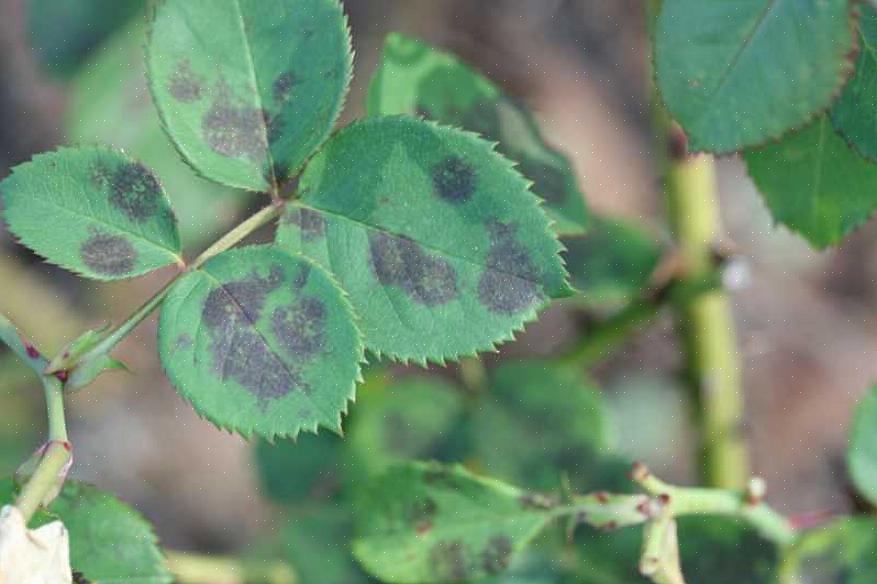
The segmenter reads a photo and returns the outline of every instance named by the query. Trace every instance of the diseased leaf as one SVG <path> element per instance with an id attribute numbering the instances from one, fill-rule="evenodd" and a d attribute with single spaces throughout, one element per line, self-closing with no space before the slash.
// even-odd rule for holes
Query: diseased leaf
<path id="1" fill-rule="evenodd" d="M 257 191 L 278 191 L 279 185 L 298 171 L 308 156 L 328 137 L 341 109 L 351 75 L 352 52 L 346 23 L 339 0 L 167 0 L 157 7 L 146 54 L 152 93 L 167 131 L 185 158 L 205 177 L 227 185 Z"/>
<path id="2" fill-rule="evenodd" d="M 68 481 L 61 494 L 50 506 L 47 513 L 39 513 L 35 521 L 30 524 L 35 527 L 60 518 L 69 532 L 71 568 L 82 574 L 88 581 L 103 584 L 170 584 L 173 580 L 164 566 L 164 561 L 158 547 L 156 538 L 149 523 L 133 509 L 112 496 L 83 483 Z M 0 480 L 0 506 L 12 503 L 15 495 L 12 480 Z"/>
<path id="3" fill-rule="evenodd" d="M 783 561 L 781 584 L 868 584 L 877 581 L 877 557 L 874 550 L 877 549 L 877 523 L 871 518 L 860 517 L 840 519 L 825 527 L 806 532 L 786 555 Z"/>
<path id="4" fill-rule="evenodd" d="M 765 200 L 774 218 L 807 239 L 812 246 L 821 249 L 840 242 L 852 231 L 867 220 L 877 207 L 877 165 L 873 165 L 849 147 L 833 129 L 826 116 L 821 116 L 810 126 L 786 137 L 781 141 L 746 153 L 745 158 L 749 173 Z"/>
<path id="5" fill-rule="evenodd" d="M 863 4 L 860 9 L 862 11 L 859 21 L 859 54 L 854 75 L 847 84 L 831 111 L 831 118 L 835 128 L 864 156 L 872 160 L 877 160 L 877 13 L 871 5 Z"/>
<path id="6" fill-rule="evenodd" d="M 200 414 L 221 427 L 248 436 L 255 433 L 266 438 L 296 437 L 301 430 L 316 432 L 319 425 L 340 432 L 342 415 L 353 396 L 363 351 L 350 306 L 335 283 L 323 270 L 304 259 L 266 245 L 225 251 L 178 281 L 164 302 L 159 325 L 159 348 L 162 363 L 176 389 Z"/>
<path id="7" fill-rule="evenodd" d="M 583 301 L 591 307 L 602 307 L 622 304 L 634 299 L 647 285 L 661 257 L 661 247 L 655 238 L 630 223 L 602 217 L 593 217 L 589 231 L 583 236 L 562 238 L 562 242 L 567 249 L 564 258 L 573 284 L 579 292 Z"/>
<path id="8" fill-rule="evenodd" d="M 670 111 L 687 132 L 692 150 L 726 153 L 761 144 L 803 125 L 817 113 L 827 108 L 852 69 L 850 55 L 854 47 L 850 0 L 735 0 L 731 1 L 667 0 L 662 3 L 655 36 L 655 53 L 657 84 Z"/>
<path id="9" fill-rule="evenodd" d="M 584 382 L 579 372 L 564 369 L 550 362 L 531 361 L 503 364 L 492 372 L 489 393 L 474 415 L 472 429 L 477 457 L 491 475 L 528 488 L 545 490 L 557 488 L 564 473 L 568 474 L 575 489 L 580 493 L 609 486 L 600 482 L 605 478 L 601 470 L 606 441 L 607 423 L 601 397 L 595 389 Z"/>
<path id="10" fill-rule="evenodd" d="M 559 234 L 581 234 L 588 225 L 588 211 L 570 161 L 546 142 L 533 116 L 522 104 L 512 99 L 491 81 L 450 54 L 395 32 L 387 37 L 380 67 L 371 83 L 368 98 L 368 113 L 372 116 L 402 114 L 415 115 L 482 134 L 485 139 L 496 142 L 499 151 L 518 163 L 520 172 L 535 183 L 531 190 L 545 200 L 547 214 L 556 222 L 555 229 Z"/>
<path id="11" fill-rule="evenodd" d="M 212 242 L 222 228 L 230 225 L 247 204 L 248 194 L 202 179 L 183 161 L 163 130 L 150 95 L 146 78 L 143 45 L 146 22 L 139 18 L 115 34 L 93 54 L 71 81 L 68 106 L 65 116 L 65 132 L 70 141 L 76 143 L 105 143 L 121 149 L 141 161 L 160 176 L 178 217 L 180 233 L 184 248 L 200 248 Z"/>
<path id="12" fill-rule="evenodd" d="M 457 582 L 473 580 L 504 571 L 512 560 L 553 518 L 552 510 L 529 504 L 524 492 L 495 480 L 479 478 L 460 467 L 448 467 L 433 463 L 405 463 L 391 468 L 371 484 L 359 506 L 361 516 L 357 519 L 358 535 L 353 544 L 354 554 L 369 572 L 386 582 L 415 584 Z"/>
<path id="13" fill-rule="evenodd" d="M 457 442 L 461 440 L 457 426 L 462 422 L 463 404 L 462 395 L 456 388 L 436 378 L 413 378 L 399 381 L 387 388 L 378 387 L 373 391 L 359 391 L 356 411 L 348 426 L 345 444 L 355 463 L 348 466 L 348 474 L 353 466 L 365 476 L 377 474 L 393 463 L 411 459 L 440 460 L 449 463 L 461 447 Z"/>
<path id="14" fill-rule="evenodd" d="M 851 429 L 847 457 L 849 471 L 853 482 L 858 492 L 872 504 L 877 506 L 877 387 L 873 387 L 862 399 L 857 407 L 855 417 Z"/>
<path id="15" fill-rule="evenodd" d="M 278 230 L 278 244 L 285 249 L 302 252 L 334 273 L 356 307 L 367 347 L 379 355 L 423 363 L 429 360 L 440 362 L 492 348 L 533 319 L 550 298 L 569 294 L 557 239 L 550 232 L 547 219 L 521 177 L 487 143 L 470 134 L 405 117 L 374 119 L 353 125 L 336 135 L 308 165 L 300 181 L 301 198 L 289 206 Z"/>
<path id="16" fill-rule="evenodd" d="M 87 277 L 100 280 L 115 280 L 140 275 L 167 265 L 181 262 L 179 236 L 175 217 L 162 187 L 153 173 L 144 166 L 119 152 L 99 147 L 65 148 L 35 156 L 31 161 L 20 165 L 0 185 L 6 208 L 5 217 L 10 229 L 24 244 L 49 261 Z"/>

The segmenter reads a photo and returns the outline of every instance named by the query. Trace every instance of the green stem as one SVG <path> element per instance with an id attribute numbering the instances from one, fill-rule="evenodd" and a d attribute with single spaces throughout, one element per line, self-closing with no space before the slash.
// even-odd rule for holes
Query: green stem
<path id="1" fill-rule="evenodd" d="M 678 327 L 686 349 L 687 377 L 697 409 L 696 416 L 701 437 L 701 463 L 703 482 L 711 486 L 727 488 L 741 488 L 749 473 L 748 447 L 742 431 L 744 424 L 744 401 L 734 325 L 729 299 L 724 291 L 716 290 L 693 299 L 680 307 L 677 317 Z M 681 129 L 672 122 L 657 93 L 653 89 L 653 113 L 659 151 L 666 152 L 663 162 L 664 185 L 669 217 L 687 277 L 694 280 L 703 277 L 714 261 L 715 245 L 721 234 L 721 226 L 713 158 L 707 155 L 691 156 L 687 154 L 685 136 Z M 660 4 L 659 0 L 649 0 L 652 22 Z"/>
<path id="2" fill-rule="evenodd" d="M 282 204 L 271 204 L 256 213 L 222 237 L 196 258 L 188 268 L 189 271 L 199 268 L 209 259 L 235 246 L 257 230 L 279 217 L 283 210 Z"/>
<path id="3" fill-rule="evenodd" d="M 68 464 L 71 458 L 71 447 L 68 441 L 64 411 L 63 384 L 52 376 L 42 376 L 47 404 L 49 443 L 37 466 L 16 500 L 15 505 L 21 512 L 26 522 L 31 518 L 38 508 L 49 500 L 52 494 L 58 492 L 63 484 L 64 467 Z"/>
<path id="4" fill-rule="evenodd" d="M 179 584 L 295 584 L 297 580 L 295 573 L 288 564 L 278 561 L 248 561 L 232 558 L 200 555 L 170 551 L 165 554 L 167 566 Z"/>

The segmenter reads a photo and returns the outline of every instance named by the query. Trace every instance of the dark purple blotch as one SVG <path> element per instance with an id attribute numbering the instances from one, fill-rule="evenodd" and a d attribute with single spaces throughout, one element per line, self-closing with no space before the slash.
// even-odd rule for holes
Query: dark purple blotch
<path id="1" fill-rule="evenodd" d="M 432 172 L 432 180 L 435 193 L 442 199 L 453 204 L 460 204 L 465 203 L 471 199 L 477 188 L 477 174 L 474 168 L 461 158 L 457 156 L 449 156 L 433 167 Z"/>
<path id="2" fill-rule="evenodd" d="M 204 89 L 204 81 L 202 77 L 194 72 L 188 59 L 182 59 L 178 63 L 167 84 L 168 90 L 172 97 L 178 101 L 185 103 L 191 103 L 201 99 Z"/>
<path id="3" fill-rule="evenodd" d="M 262 110 L 249 106 L 233 96 L 230 88 L 226 82 L 220 81 L 215 91 L 214 100 L 202 119 L 202 132 L 209 146 L 217 153 L 232 158 L 247 157 L 261 162 L 267 155 L 267 128 L 265 114 Z"/>
<path id="4" fill-rule="evenodd" d="M 492 242 L 486 258 L 486 266 L 479 281 L 478 290 L 480 302 L 492 312 L 505 315 L 515 314 L 531 306 L 542 297 L 539 271 L 528 252 L 517 240 L 517 227 L 513 224 L 505 224 L 495 221 L 488 224 Z"/>
<path id="5" fill-rule="evenodd" d="M 135 266 L 138 254 L 130 241 L 123 237 L 106 233 L 95 231 L 89 237 L 80 247 L 80 257 L 84 264 L 96 273 L 104 276 L 115 277 L 124 276 L 132 272 Z"/>
<path id="6" fill-rule="evenodd" d="M 445 304 L 457 297 L 457 272 L 447 261 L 427 255 L 419 244 L 407 238 L 380 233 L 369 234 L 369 244 L 372 266 L 377 279 L 382 285 L 399 287 L 414 301 L 429 307 Z"/>
<path id="7" fill-rule="evenodd" d="M 281 346 L 285 348 L 289 354 L 299 359 L 307 359 L 323 350 L 325 343 L 325 332 L 326 310 L 325 305 L 322 300 L 314 297 L 305 297 L 293 306 L 279 307 L 272 313 L 272 325 L 274 333 Z"/>

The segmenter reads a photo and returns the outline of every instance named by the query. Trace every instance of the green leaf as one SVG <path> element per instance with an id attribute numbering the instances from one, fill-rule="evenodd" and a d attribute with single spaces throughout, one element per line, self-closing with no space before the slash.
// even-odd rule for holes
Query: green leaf
<path id="1" fill-rule="evenodd" d="M 278 243 L 286 249 L 302 252 L 332 271 L 349 295 L 357 311 L 368 348 L 380 355 L 423 363 L 429 360 L 438 362 L 491 349 L 535 318 L 550 298 L 569 294 L 565 271 L 559 255 L 561 246 L 549 229 L 548 220 L 519 174 L 484 141 L 464 132 L 405 117 L 377 118 L 352 125 L 335 136 L 309 164 L 300 181 L 301 198 L 288 208 L 278 230 Z"/>
<path id="2" fill-rule="evenodd" d="M 274 501 L 285 504 L 310 504 L 311 501 L 327 499 L 336 494 L 342 481 L 342 438 L 334 434 L 322 433 L 317 435 L 301 435 L 295 440 L 283 440 L 273 444 L 266 441 L 259 441 L 256 448 L 256 461 L 263 493 Z"/>
<path id="3" fill-rule="evenodd" d="M 687 132 L 692 150 L 725 153 L 764 143 L 804 124 L 820 111 L 826 109 L 837 94 L 851 69 L 850 55 L 854 46 L 850 0 L 739 0 L 735 1 L 667 0 L 662 5 L 655 36 L 655 63 L 658 87 L 670 111 Z"/>
<path id="4" fill-rule="evenodd" d="M 161 361 L 175 387 L 199 413 L 221 427 L 248 436 L 253 433 L 269 438 L 297 436 L 301 430 L 316 432 L 319 425 L 340 432 L 341 415 L 354 395 L 355 383 L 360 376 L 359 363 L 364 357 L 352 310 L 338 287 L 323 270 L 300 257 L 293 256 L 270 246 L 254 246 L 227 251 L 209 260 L 203 267 L 186 275 L 176 284 L 164 302 L 159 325 L 159 346 Z"/>
<path id="5" fill-rule="evenodd" d="M 847 456 L 849 471 L 853 482 L 858 492 L 872 504 L 877 506 L 877 387 L 873 387 L 860 401 L 857 407 L 851 430 Z"/>
<path id="6" fill-rule="evenodd" d="M 553 511 L 528 504 L 524 492 L 500 482 L 476 477 L 461 467 L 447 467 L 434 463 L 408 463 L 393 467 L 371 484 L 359 506 L 358 535 L 353 544 L 354 554 L 369 572 L 386 582 L 420 584 L 454 582 L 473 580 L 504 571 L 512 560 L 553 518 Z"/>
<path id="7" fill-rule="evenodd" d="M 833 129 L 826 116 L 821 116 L 809 127 L 786 137 L 781 141 L 756 150 L 746 151 L 745 158 L 749 173 L 765 200 L 774 218 L 807 239 L 815 247 L 821 249 L 840 242 L 851 232 L 869 218 L 877 205 L 877 165 L 873 165 L 850 148 Z"/>
<path id="8" fill-rule="evenodd" d="M 387 387 L 375 387 L 373 391 L 359 391 L 356 410 L 348 425 L 346 445 L 359 472 L 356 477 L 373 475 L 402 460 L 423 459 L 451 462 L 458 450 L 456 441 L 460 440 L 457 426 L 461 421 L 463 410 L 462 395 L 458 389 L 436 378 L 409 378 Z"/>
<path id="9" fill-rule="evenodd" d="M 756 530 L 738 519 L 717 516 L 709 517 L 690 516 L 678 519 L 678 535 L 682 568 L 687 584 L 773 584 L 777 581 L 779 561 L 779 550 L 776 545 L 760 536 Z"/>
<path id="10" fill-rule="evenodd" d="M 558 487 L 563 473 L 568 474 L 575 489 L 580 492 L 609 486 L 600 483 L 604 478 L 601 467 L 608 426 L 601 397 L 597 390 L 584 381 L 578 371 L 564 369 L 551 362 L 529 361 L 503 364 L 492 373 L 489 394 L 474 415 L 472 429 L 477 457 L 491 475 L 528 488 L 546 490 Z"/>
<path id="11" fill-rule="evenodd" d="M 593 217 L 590 229 L 585 236 L 563 238 L 562 242 L 567 249 L 564 255 L 571 279 L 586 304 L 593 307 L 620 305 L 633 299 L 647 286 L 653 273 L 659 262 L 662 249 L 654 237 L 630 223 L 602 217 Z"/>
<path id="12" fill-rule="evenodd" d="M 113 280 L 137 276 L 167 265 L 181 262 L 179 236 L 175 217 L 162 187 L 149 169 L 119 152 L 99 147 L 65 148 L 35 156 L 31 161 L 20 165 L 0 185 L 6 207 L 5 217 L 10 229 L 24 244 L 49 261 L 87 277 L 100 280 Z"/>
<path id="13" fill-rule="evenodd" d="M 146 54 L 152 93 L 168 133 L 188 162 L 205 177 L 233 187 L 277 193 L 282 182 L 296 174 L 309 155 L 327 138 L 339 114 L 351 76 L 352 54 L 345 18 L 339 0 L 167 0 L 157 8 Z"/>
<path id="14" fill-rule="evenodd" d="M 544 200 L 549 217 L 556 222 L 555 229 L 562 234 L 582 234 L 588 225 L 588 211 L 570 161 L 546 142 L 533 116 L 522 104 L 506 95 L 499 87 L 452 55 L 398 33 L 392 33 L 387 38 L 380 66 L 370 85 L 368 99 L 368 112 L 370 116 L 402 114 L 415 115 L 479 133 L 488 140 L 497 142 L 497 150 L 519 163 L 519 170 L 534 183 L 532 190 Z"/>
<path id="15" fill-rule="evenodd" d="M 69 532 L 71 567 L 83 574 L 88 581 L 103 584 L 169 584 L 173 580 L 164 567 L 164 562 L 151 526 L 133 509 L 112 496 L 83 483 L 68 481 L 61 494 L 49 507 L 48 512 L 39 514 L 35 527 L 60 518 Z M 11 480 L 2 480 L 0 484 L 0 506 L 11 503 L 14 498 L 14 488 Z"/>
<path id="16" fill-rule="evenodd" d="M 121 149 L 140 160 L 160 176 L 178 217 L 180 233 L 184 248 L 200 248 L 212 242 L 221 229 L 231 224 L 246 205 L 249 197 L 247 193 L 218 185 L 201 178 L 183 161 L 163 130 L 147 86 L 143 45 L 146 23 L 143 19 L 135 19 L 130 25 L 119 31 L 93 55 L 72 80 L 69 90 L 69 102 L 64 121 L 67 138 L 74 143 L 106 143 Z"/>
<path id="17" fill-rule="evenodd" d="M 39 375 L 42 375 L 45 369 L 48 364 L 48 360 L 41 354 L 31 342 L 24 339 L 13 324 L 4 315 L 0 314 L 0 341 L 21 359 L 26 364 Z"/>
<path id="18" fill-rule="evenodd" d="M 877 160 L 877 13 L 872 6 L 864 5 L 859 8 L 862 12 L 859 21 L 859 45 L 860 51 L 854 75 L 845 87 L 843 92 L 831 111 L 831 118 L 835 128 L 864 156 L 872 160 Z"/>
<path id="19" fill-rule="evenodd" d="M 782 566 L 783 584 L 870 584 L 877 581 L 877 557 L 874 552 L 877 547 L 877 523 L 871 518 L 860 517 L 840 519 L 825 527 L 806 532 L 785 556 Z"/>

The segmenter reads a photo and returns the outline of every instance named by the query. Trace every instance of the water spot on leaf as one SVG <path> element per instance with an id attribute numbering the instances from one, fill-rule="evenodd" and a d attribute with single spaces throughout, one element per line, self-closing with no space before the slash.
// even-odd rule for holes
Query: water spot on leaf
<path id="1" fill-rule="evenodd" d="M 231 379 L 237 382 L 258 399 L 263 409 L 272 400 L 280 398 L 294 390 L 309 391 L 309 386 L 302 378 L 298 369 L 283 362 L 272 352 L 267 342 L 254 327 L 261 317 L 268 295 L 279 287 L 283 280 L 283 270 L 275 264 L 265 278 L 261 276 L 254 270 L 248 277 L 227 283 L 211 291 L 206 300 L 202 312 L 202 321 L 207 328 L 212 342 L 210 348 L 217 373 L 222 381 Z"/>
<path id="2" fill-rule="evenodd" d="M 301 208 L 290 211 L 286 217 L 286 221 L 299 227 L 301 234 L 302 240 L 307 243 L 319 240 L 325 236 L 326 228 L 326 222 L 324 217 L 318 212 L 308 209 Z"/>
<path id="3" fill-rule="evenodd" d="M 167 84 L 168 90 L 173 97 L 177 100 L 184 103 L 191 103 L 201 99 L 203 92 L 203 78 L 192 70 L 190 62 L 186 59 L 183 59 L 178 62 L 176 69 L 169 79 Z"/>
<path id="4" fill-rule="evenodd" d="M 138 255 L 132 244 L 123 237 L 95 231 L 80 247 L 80 256 L 85 265 L 98 274 L 106 276 L 122 276 L 131 272 L 134 268 Z"/>
<path id="5" fill-rule="evenodd" d="M 491 538 L 482 554 L 482 565 L 485 571 L 490 574 L 494 574 L 502 571 L 508 568 L 512 552 L 512 546 L 509 538 L 503 535 L 496 535 Z"/>
<path id="6" fill-rule="evenodd" d="M 477 174 L 474 168 L 458 156 L 449 156 L 433 167 L 432 174 L 433 183 L 436 194 L 444 200 L 454 204 L 461 204 L 470 200 L 477 188 Z"/>
<path id="7" fill-rule="evenodd" d="M 290 354 L 300 358 L 307 358 L 319 352 L 323 349 L 325 341 L 325 325 L 326 311 L 324 303 L 319 298 L 305 297 L 296 305 L 292 307 L 280 307 L 274 310 L 272 317 L 272 324 L 275 335 L 282 346 L 288 350 Z"/>
<path id="8" fill-rule="evenodd" d="M 404 290 L 412 300 L 429 307 L 445 304 L 457 296 L 457 274 L 453 267 L 445 261 L 438 258 L 431 257 L 424 252 L 420 245 L 410 239 L 379 233 L 369 236 L 372 267 L 379 282 L 385 286 L 395 286 Z"/>
<path id="9" fill-rule="evenodd" d="M 109 190 L 109 200 L 112 205 L 130 219 L 138 223 L 144 222 L 154 217 L 159 210 L 162 194 L 161 186 L 153 173 L 141 163 L 130 162 L 121 164 L 113 170 L 101 164 L 95 167 L 92 174 L 94 182 L 102 188 Z"/>
<path id="10" fill-rule="evenodd" d="M 267 149 L 265 118 L 262 110 L 248 106 L 234 99 L 226 82 L 219 82 L 214 101 L 202 119 L 202 130 L 206 141 L 214 151 L 224 156 L 235 158 L 245 156 L 258 160 L 265 158 Z"/>
<path id="11" fill-rule="evenodd" d="M 435 572 L 443 581 L 458 582 L 464 581 L 469 575 L 469 568 L 463 543 L 457 539 L 452 541 L 440 541 L 435 544 L 431 551 L 431 563 Z"/>
<path id="12" fill-rule="evenodd" d="M 488 226 L 491 236 L 492 243 L 486 259 L 487 266 L 479 281 L 479 300 L 492 312 L 509 315 L 514 314 L 530 306 L 542 296 L 537 283 L 539 279 L 539 273 L 528 252 L 516 239 L 517 227 L 513 224 L 503 224 L 499 222 L 491 222 Z"/>
<path id="13" fill-rule="evenodd" d="M 272 87 L 274 100 L 279 103 L 285 103 L 290 99 L 292 90 L 298 85 L 299 81 L 292 71 L 286 71 L 277 77 Z"/>

